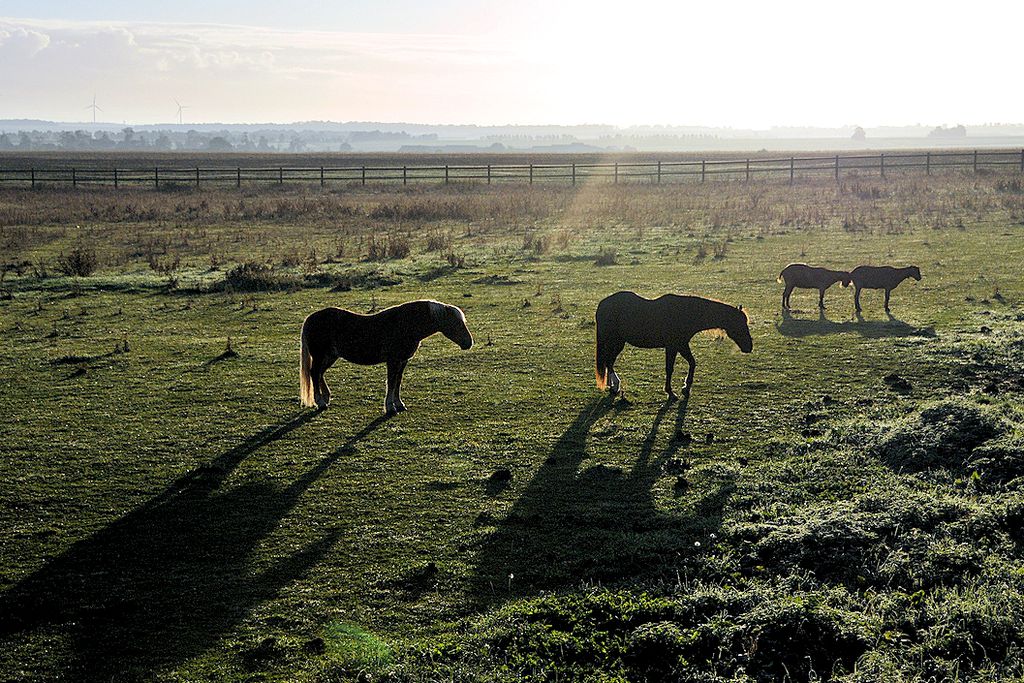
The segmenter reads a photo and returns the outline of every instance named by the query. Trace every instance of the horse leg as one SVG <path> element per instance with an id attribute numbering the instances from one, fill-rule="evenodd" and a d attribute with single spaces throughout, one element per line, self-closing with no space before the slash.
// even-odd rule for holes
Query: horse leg
<path id="1" fill-rule="evenodd" d="M 794 288 L 787 284 L 784 290 L 782 300 L 782 305 L 783 309 L 790 309 L 790 296 Z"/>
<path id="2" fill-rule="evenodd" d="M 317 385 L 324 402 L 323 407 L 327 408 L 331 399 L 331 392 L 325 378 L 325 373 L 337 361 L 337 356 L 331 355 L 324 358 L 322 362 L 322 368 L 319 374 L 319 381 Z"/>
<path id="3" fill-rule="evenodd" d="M 331 393 L 324 377 L 326 371 L 334 361 L 325 356 L 318 358 L 314 358 L 311 367 L 311 380 L 313 385 L 314 399 L 318 409 L 324 409 L 328 407 L 330 401 Z"/>
<path id="4" fill-rule="evenodd" d="M 826 290 L 825 288 L 819 288 L 819 309 L 825 309 L 824 298 Z"/>
<path id="5" fill-rule="evenodd" d="M 400 360 L 388 358 L 387 363 L 387 383 L 386 388 L 385 411 L 387 415 L 393 415 L 405 410 L 405 406 L 400 402 L 399 393 L 401 379 L 407 360 Z"/>
<path id="6" fill-rule="evenodd" d="M 860 286 L 856 286 L 855 293 L 855 308 L 857 312 L 861 312 L 862 310 L 860 302 L 861 288 Z"/>
<path id="7" fill-rule="evenodd" d="M 609 344 L 607 369 L 608 385 L 609 390 L 612 395 L 616 395 L 620 392 L 621 384 L 620 379 L 614 369 L 614 365 L 615 361 L 624 348 L 625 342 L 617 341 Z"/>
<path id="8" fill-rule="evenodd" d="M 689 397 L 693 384 L 696 365 L 696 361 L 687 343 L 680 351 L 681 355 L 686 359 L 689 365 L 686 383 L 684 387 L 684 396 Z"/>
<path id="9" fill-rule="evenodd" d="M 668 397 L 669 402 L 675 401 L 678 398 L 672 389 L 671 382 L 678 350 L 670 347 L 666 348 L 665 365 L 665 371 L 666 375 L 665 382 L 665 391 Z"/>
<path id="10" fill-rule="evenodd" d="M 400 395 L 402 381 L 405 369 L 407 365 L 407 359 L 396 363 L 396 368 L 394 372 L 394 388 L 392 393 L 393 407 L 396 412 L 402 412 L 407 409 Z"/>
<path id="11" fill-rule="evenodd" d="M 890 311 L 889 303 L 890 301 L 890 296 L 891 290 L 886 288 L 885 293 L 884 311 L 888 312 Z"/>

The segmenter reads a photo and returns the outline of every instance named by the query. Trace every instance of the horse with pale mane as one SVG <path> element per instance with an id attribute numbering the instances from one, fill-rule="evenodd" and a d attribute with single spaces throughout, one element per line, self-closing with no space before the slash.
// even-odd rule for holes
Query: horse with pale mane
<path id="1" fill-rule="evenodd" d="M 325 372 L 340 358 L 362 365 L 387 364 L 387 386 L 384 411 L 389 415 L 407 410 L 400 393 L 402 379 L 407 364 L 425 338 L 439 332 L 465 350 L 471 348 L 473 341 L 462 310 L 458 307 L 431 300 L 418 300 L 390 307 L 375 314 L 365 315 L 334 307 L 325 308 L 309 315 L 303 322 L 300 341 L 300 399 L 303 405 L 323 409 L 330 404 L 331 392 L 324 378 Z"/>
<path id="2" fill-rule="evenodd" d="M 669 401 L 677 400 L 671 384 L 676 355 L 681 354 L 689 363 L 688 375 L 683 391 L 685 396 L 689 396 L 693 383 L 696 361 L 689 346 L 692 337 L 703 331 L 721 331 L 731 339 L 743 353 L 750 353 L 753 347 L 746 313 L 741 309 L 719 301 L 698 297 L 667 294 L 652 300 L 628 291 L 622 291 L 611 295 L 599 302 L 596 312 L 596 342 L 595 373 L 598 389 L 608 389 L 614 394 L 620 393 L 621 381 L 614 368 L 615 361 L 627 343 L 638 348 L 665 348 L 665 390 Z"/>

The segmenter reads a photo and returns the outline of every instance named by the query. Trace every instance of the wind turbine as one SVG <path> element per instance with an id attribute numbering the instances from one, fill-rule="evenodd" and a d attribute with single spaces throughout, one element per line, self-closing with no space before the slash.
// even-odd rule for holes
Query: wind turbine
<path id="1" fill-rule="evenodd" d="M 188 106 L 182 106 L 175 98 L 175 102 L 177 106 L 177 112 L 178 124 L 182 126 L 182 113 L 184 109 L 189 108 Z"/>
<path id="2" fill-rule="evenodd" d="M 96 111 L 104 111 L 96 105 L 96 98 L 95 93 L 93 99 L 91 106 L 90 104 L 84 109 L 91 109 L 93 117 L 93 123 L 96 124 Z"/>

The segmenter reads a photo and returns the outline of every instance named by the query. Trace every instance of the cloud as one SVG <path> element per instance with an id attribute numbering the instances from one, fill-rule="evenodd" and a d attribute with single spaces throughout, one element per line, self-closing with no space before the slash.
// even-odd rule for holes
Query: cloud
<path id="1" fill-rule="evenodd" d="M 0 102 L 0 117 L 34 115 L 49 118 L 81 116 L 79 100 L 97 93 L 108 115 L 138 121 L 167 120 L 168 100 L 177 96 L 191 101 L 201 119 L 222 121 L 325 118 L 396 118 L 405 110 L 420 108 L 420 116 L 445 118 L 444 107 L 438 107 L 438 93 L 464 91 L 466 84 L 475 84 L 480 94 L 493 90 L 502 79 L 495 76 L 516 60 L 494 40 L 476 36 L 290 31 L 254 27 L 199 24 L 80 22 L 0 19 L 0 75 L 6 94 Z M 416 118 L 416 112 L 407 111 L 405 118 Z M 73 92 L 73 104 L 66 103 Z"/>
<path id="2" fill-rule="evenodd" d="M 0 60 L 15 60 L 31 58 L 50 44 L 49 36 L 38 31 L 18 26 L 6 26 L 0 23 Z"/>

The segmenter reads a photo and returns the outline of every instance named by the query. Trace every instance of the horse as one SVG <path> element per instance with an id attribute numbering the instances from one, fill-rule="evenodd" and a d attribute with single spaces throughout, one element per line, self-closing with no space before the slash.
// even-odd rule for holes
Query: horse
<path id="1" fill-rule="evenodd" d="M 782 309 L 789 309 L 790 296 L 794 288 L 818 289 L 819 293 L 819 309 L 825 309 L 824 298 L 826 290 L 836 282 L 841 282 L 844 288 L 851 284 L 851 276 L 849 272 L 811 266 L 801 263 L 793 263 L 785 267 L 777 278 L 777 282 L 786 282 L 782 297 Z"/>
<path id="2" fill-rule="evenodd" d="M 741 307 L 735 307 L 719 301 L 698 297 L 667 294 L 652 300 L 642 297 L 631 291 L 622 291 L 611 295 L 599 302 L 596 311 L 596 341 L 595 374 L 598 388 L 618 394 L 620 390 L 620 379 L 614 369 L 614 362 L 627 343 L 640 348 L 665 348 L 665 391 L 670 402 L 677 399 L 671 384 L 676 357 L 679 353 L 688 361 L 689 369 L 683 392 L 688 398 L 693 383 L 696 361 L 689 347 L 689 341 L 700 331 L 722 331 L 745 353 L 751 353 L 753 346 L 747 316 Z"/>
<path id="3" fill-rule="evenodd" d="M 431 300 L 418 300 L 390 307 L 375 314 L 365 315 L 334 307 L 325 308 L 309 315 L 303 322 L 300 339 L 300 399 L 303 405 L 323 410 L 330 404 L 331 392 L 324 378 L 325 372 L 340 358 L 362 365 L 387 364 L 385 411 L 388 416 L 407 410 L 400 393 L 404 369 L 424 339 L 439 332 L 465 350 L 472 348 L 473 340 L 462 310 L 458 307 Z"/>
<path id="4" fill-rule="evenodd" d="M 884 311 L 890 312 L 889 304 L 891 291 L 908 278 L 914 278 L 917 282 L 923 278 L 918 266 L 911 266 L 900 268 L 889 266 L 857 266 L 850 274 L 855 288 L 855 304 L 856 312 L 861 312 L 860 295 L 862 289 L 885 289 Z"/>

